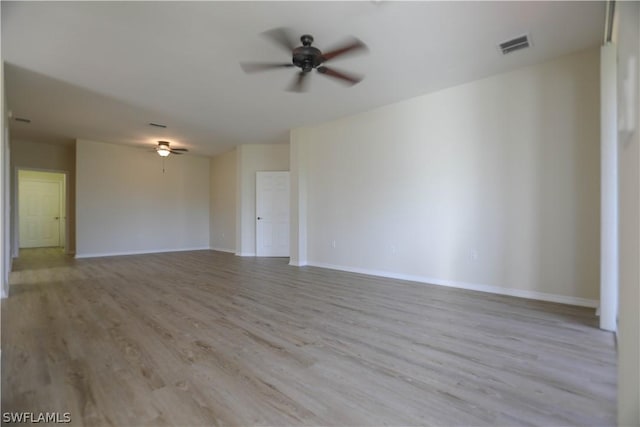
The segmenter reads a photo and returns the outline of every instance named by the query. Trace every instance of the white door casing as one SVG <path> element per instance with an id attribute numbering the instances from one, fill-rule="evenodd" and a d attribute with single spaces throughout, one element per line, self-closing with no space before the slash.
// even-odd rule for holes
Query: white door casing
<path id="1" fill-rule="evenodd" d="M 21 248 L 46 247 L 58 247 L 60 243 L 60 226 L 61 216 L 60 212 L 61 194 L 61 183 L 25 179 L 20 181 L 19 190 L 19 242 Z"/>
<path id="2" fill-rule="evenodd" d="M 289 203 L 290 189 L 289 171 L 279 172 L 256 172 L 256 256 L 289 257 L 289 214 L 290 208 Z"/>

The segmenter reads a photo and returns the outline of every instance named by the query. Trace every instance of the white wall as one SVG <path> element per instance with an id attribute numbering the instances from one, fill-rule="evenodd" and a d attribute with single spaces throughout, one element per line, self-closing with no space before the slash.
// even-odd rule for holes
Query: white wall
<path id="1" fill-rule="evenodd" d="M 619 228 L 620 232 L 619 251 L 619 312 L 618 335 L 618 426 L 640 426 L 640 313 L 639 309 L 640 305 L 640 100 L 640 2 L 616 2 L 616 41 L 618 48 L 618 104 L 619 118 L 624 122 L 619 133 Z M 636 66 L 629 66 L 632 61 Z"/>
<path id="2" fill-rule="evenodd" d="M 10 208 L 10 161 L 8 111 L 7 107 L 4 74 L 4 61 L 0 61 L 0 83 L 2 90 L 2 104 L 0 122 L 0 210 L 2 213 L 0 224 L 0 297 L 5 298 L 9 295 L 9 281 L 8 279 L 11 267 L 11 249 L 9 212 Z"/>
<path id="3" fill-rule="evenodd" d="M 210 187 L 211 191 L 210 200 L 210 246 L 212 249 L 235 253 L 236 249 L 236 208 L 237 150 L 235 149 L 226 153 L 215 156 L 210 161 Z"/>
<path id="4" fill-rule="evenodd" d="M 67 185 L 68 207 L 68 240 L 66 248 L 69 253 L 75 253 L 75 232 L 76 228 L 75 219 L 75 144 L 63 145 L 46 144 L 28 141 L 12 140 L 11 145 L 12 154 L 11 159 L 12 180 L 11 195 L 13 202 L 11 215 L 14 256 L 17 256 L 18 240 L 18 225 L 17 216 L 18 206 L 16 202 L 17 178 L 17 169 L 21 168 L 34 170 L 66 172 L 69 181 Z"/>
<path id="5" fill-rule="evenodd" d="M 308 161 L 307 144 L 303 144 L 304 135 L 303 131 L 299 129 L 292 129 L 290 133 L 290 265 L 297 266 L 303 266 L 308 263 L 307 248 L 307 179 Z"/>
<path id="6" fill-rule="evenodd" d="M 599 306 L 600 328 L 609 331 L 615 331 L 617 327 L 618 303 L 618 156 L 617 119 L 617 74 L 616 70 L 617 58 L 617 47 L 611 42 L 601 47 L 600 66 L 600 80 L 601 116 L 600 120 L 601 134 L 601 225 L 600 244 L 601 248 L 600 269 L 600 297 Z"/>
<path id="7" fill-rule="evenodd" d="M 80 257 L 137 253 L 144 253 L 209 248 L 209 159 L 190 155 L 170 156 L 166 161 L 166 172 L 163 174 L 161 157 L 147 150 L 79 139 L 76 145 L 76 211 L 77 243 L 76 256 Z"/>
<path id="8" fill-rule="evenodd" d="M 236 254 L 243 256 L 254 256 L 256 252 L 256 240 L 255 227 L 256 215 L 255 211 L 256 195 L 255 183 L 257 171 L 289 171 L 289 144 L 247 144 L 237 147 L 237 201 L 236 242 Z"/>
<path id="9" fill-rule="evenodd" d="M 293 203 L 306 199 L 306 230 L 292 230 L 292 242 L 306 231 L 306 247 L 309 264 L 411 279 L 593 306 L 597 305 L 599 280 L 599 55 L 596 49 L 430 94 L 314 127 L 298 129 L 291 133 L 294 179 L 303 180 Z"/>

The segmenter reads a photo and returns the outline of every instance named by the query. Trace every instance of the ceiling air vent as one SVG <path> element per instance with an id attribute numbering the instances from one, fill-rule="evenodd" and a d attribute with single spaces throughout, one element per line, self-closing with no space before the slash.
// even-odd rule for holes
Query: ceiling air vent
<path id="1" fill-rule="evenodd" d="M 513 52 L 519 50 L 530 47 L 531 45 L 528 35 L 523 35 L 501 43 L 498 46 L 501 52 L 505 55 Z"/>
<path id="2" fill-rule="evenodd" d="M 19 117 L 15 117 L 15 121 L 26 123 L 31 123 L 31 120 L 26 118 Z"/>

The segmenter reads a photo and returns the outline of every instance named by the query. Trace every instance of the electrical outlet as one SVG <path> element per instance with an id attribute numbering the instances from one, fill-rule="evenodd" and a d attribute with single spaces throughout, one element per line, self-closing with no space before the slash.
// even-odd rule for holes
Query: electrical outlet
<path id="1" fill-rule="evenodd" d="M 331 246 L 333 247 L 331 248 L 336 248 L 337 244 L 336 246 L 336 240 L 333 240 Z"/>

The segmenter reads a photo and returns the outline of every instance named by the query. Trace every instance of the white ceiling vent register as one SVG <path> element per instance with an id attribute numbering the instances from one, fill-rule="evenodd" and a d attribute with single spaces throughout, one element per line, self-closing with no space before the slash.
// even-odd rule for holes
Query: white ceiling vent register
<path id="1" fill-rule="evenodd" d="M 527 34 L 521 36 L 513 38 L 509 40 L 499 43 L 498 47 L 502 53 L 504 55 L 523 49 L 530 47 L 531 43 L 528 35 Z"/>

